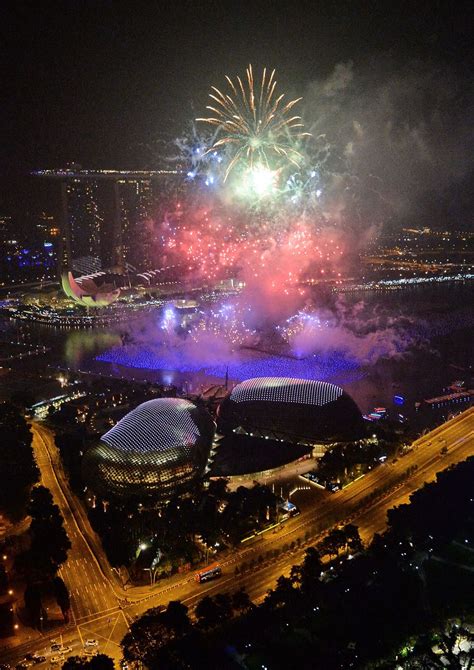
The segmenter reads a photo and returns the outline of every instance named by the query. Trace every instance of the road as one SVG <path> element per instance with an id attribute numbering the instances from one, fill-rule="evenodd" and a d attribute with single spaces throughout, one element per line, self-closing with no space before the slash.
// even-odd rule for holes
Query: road
<path id="1" fill-rule="evenodd" d="M 254 601 L 259 602 L 281 574 L 288 574 L 291 566 L 302 559 L 305 549 L 336 523 L 352 522 L 359 526 L 362 538 L 367 542 L 386 527 L 386 511 L 394 506 L 407 502 L 412 492 L 434 478 L 437 472 L 474 454 L 474 407 L 415 441 L 412 450 L 395 462 L 382 464 L 338 493 L 320 492 L 317 505 L 275 529 L 257 537 L 220 559 L 224 575 L 218 580 L 202 585 L 196 583 L 191 575 L 184 576 L 177 575 L 151 588 L 137 587 L 125 591 L 118 585 L 84 513 L 80 510 L 68 488 L 60 467 L 51 432 L 39 424 L 33 424 L 33 445 L 42 477 L 42 483 L 50 489 L 65 519 L 66 528 L 72 544 L 68 560 L 60 572 L 72 595 L 74 623 L 63 630 L 64 643 L 73 646 L 73 653 L 80 653 L 84 637 L 95 637 L 100 641 L 100 650 L 118 659 L 120 641 L 127 629 L 129 621 L 151 607 L 165 604 L 171 599 L 179 599 L 192 608 L 204 595 L 233 590 L 243 586 Z M 5 654 L 5 658 L 16 661 L 28 651 L 40 651 L 45 646 L 37 641 L 27 643 Z M 254 559 L 255 565 L 242 576 L 236 576 L 235 568 Z M 376 489 L 380 491 L 378 498 L 368 501 L 367 496 Z M 404 473 L 414 465 L 416 469 L 408 479 Z M 445 445 L 448 450 L 444 456 L 440 452 Z M 278 557 L 273 556 L 275 549 L 279 551 Z"/>
<path id="2" fill-rule="evenodd" d="M 101 548 L 92 544 L 98 541 L 79 505 L 75 504 L 61 468 L 52 432 L 40 424 L 33 423 L 31 427 L 33 438 L 32 445 L 41 474 L 40 483 L 49 489 L 63 516 L 65 528 L 71 543 L 68 559 L 59 572 L 70 593 L 72 618 L 70 625 L 59 626 L 54 632 L 47 636 L 37 636 L 35 640 L 22 644 L 6 657 L 15 661 L 21 658 L 29 651 L 50 656 L 51 638 L 62 639 L 64 645 L 72 647 L 75 654 L 81 653 L 84 639 L 94 637 L 101 640 L 101 651 L 119 659 L 120 653 L 117 638 L 124 635 L 128 629 L 128 623 L 119 605 L 119 599 L 122 595 L 120 588 L 116 588 L 113 577 L 107 565 L 103 568 L 105 557 Z"/>
<path id="3" fill-rule="evenodd" d="M 118 602 L 111 583 L 103 573 L 95 554 L 79 526 L 79 521 L 84 527 L 84 518 L 77 520 L 63 491 L 66 487 L 64 481 L 60 482 L 62 474 L 55 458 L 57 454 L 51 454 L 51 433 L 37 423 L 32 425 L 34 451 L 41 474 L 41 483 L 50 490 L 63 515 L 65 528 L 72 545 L 68 555 L 68 561 L 61 567 L 60 575 L 68 586 L 71 596 L 71 608 L 75 623 L 88 617 L 97 615 L 117 607 Z M 92 535 L 92 530 L 88 527 L 88 535 Z"/>

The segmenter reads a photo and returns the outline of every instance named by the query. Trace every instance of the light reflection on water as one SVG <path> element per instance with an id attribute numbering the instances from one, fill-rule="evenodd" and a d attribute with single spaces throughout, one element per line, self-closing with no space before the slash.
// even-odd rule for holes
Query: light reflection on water
<path id="1" fill-rule="evenodd" d="M 427 347 L 410 352 L 399 360 L 380 359 L 375 365 L 363 366 L 351 357 L 339 352 L 300 361 L 283 357 L 248 352 L 233 359 L 225 355 L 213 363 L 193 366 L 183 359 L 180 352 L 171 347 L 172 355 L 166 360 L 160 357 L 156 347 L 149 347 L 148 356 L 153 358 L 152 365 L 139 365 L 136 356 L 145 355 L 146 347 L 128 352 L 122 346 L 123 327 L 82 331 L 77 330 L 65 331 L 38 324 L 0 319 L 0 339 L 8 341 L 25 341 L 50 347 L 51 351 L 40 359 L 35 357 L 35 366 L 48 365 L 93 371 L 108 375 L 139 379 L 183 386 L 187 390 L 196 391 L 200 386 L 223 380 L 228 366 L 230 379 L 241 379 L 252 376 L 280 375 L 317 378 L 341 384 L 352 394 L 364 411 L 377 404 L 390 404 L 395 393 L 402 393 L 410 400 L 437 395 L 446 384 L 455 379 L 470 374 L 458 369 L 472 365 L 474 358 L 474 340 L 472 333 L 474 314 L 472 308 L 474 283 L 462 286 L 426 287 L 394 294 L 360 295 L 349 297 L 355 302 L 363 299 L 370 310 L 414 316 L 423 320 L 424 336 L 429 342 Z M 105 362 L 104 358 L 114 358 L 113 352 L 120 352 L 113 362 Z M 125 367 L 126 355 L 136 367 Z"/>

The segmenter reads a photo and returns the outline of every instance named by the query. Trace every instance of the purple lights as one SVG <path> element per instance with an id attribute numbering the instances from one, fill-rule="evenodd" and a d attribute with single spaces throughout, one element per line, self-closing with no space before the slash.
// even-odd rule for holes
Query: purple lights
<path id="1" fill-rule="evenodd" d="M 358 380 L 366 376 L 355 360 L 340 352 L 326 352 L 322 355 L 314 355 L 301 359 L 249 350 L 241 350 L 214 361 L 185 356 L 177 357 L 175 351 L 147 346 L 130 345 L 111 349 L 97 357 L 98 361 L 117 364 L 127 367 L 152 370 L 173 370 L 183 373 L 196 373 L 200 372 L 213 377 L 225 378 L 227 367 L 229 378 L 239 381 L 253 377 L 278 376 L 317 380 L 337 379 L 346 383 Z"/>

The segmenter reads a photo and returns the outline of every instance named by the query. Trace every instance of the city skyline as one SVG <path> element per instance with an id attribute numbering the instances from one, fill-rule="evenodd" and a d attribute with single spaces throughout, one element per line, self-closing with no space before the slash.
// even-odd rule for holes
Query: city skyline
<path id="1" fill-rule="evenodd" d="M 38 5 L 7 0 L 2 6 L 0 54 L 5 84 L 0 116 L 4 133 L 0 169 L 0 670 L 224 670 L 348 670 L 471 667 L 473 658 L 474 481 L 474 91 L 471 7 L 440 0 L 384 3 L 375 0 L 237 4 L 217 1 L 46 0 Z"/>
<path id="2" fill-rule="evenodd" d="M 96 169 L 173 169 L 181 155 L 176 143 L 190 135 L 194 119 L 204 111 L 208 87 L 242 71 L 251 63 L 277 69 L 279 83 L 289 96 L 304 96 L 302 115 L 309 133 L 326 135 L 335 157 L 343 155 L 345 166 L 338 166 L 358 180 L 368 204 L 377 191 L 382 200 L 371 202 L 370 210 L 383 206 L 376 216 L 388 226 L 421 224 L 462 228 L 472 225 L 472 137 L 468 130 L 473 97 L 471 74 L 470 28 L 461 5 L 452 12 L 444 2 L 418 4 L 415 12 L 394 5 L 383 12 L 375 5 L 359 6 L 344 3 L 336 13 L 326 1 L 314 9 L 297 2 L 285 21 L 265 9 L 237 16 L 235 10 L 204 5 L 190 9 L 186 3 L 175 3 L 171 9 L 144 2 L 132 16 L 125 1 L 109 6 L 47 4 L 40 12 L 7 2 L 5 6 L 4 62 L 18 85 L 7 91 L 4 109 L 5 147 L 0 163 L 0 214 L 24 219 L 25 200 L 42 211 L 47 197 L 25 176 L 33 170 L 58 168 L 74 162 Z M 360 147 L 348 131 L 353 125 L 369 142 Z M 390 146 L 383 148 L 383 127 L 392 129 L 391 152 Z M 367 182 L 367 174 L 375 175 L 378 183 Z M 406 153 L 400 152 L 399 143 L 406 145 Z M 379 100 L 371 110 L 370 101 Z M 405 96 L 413 100 L 407 107 Z"/>

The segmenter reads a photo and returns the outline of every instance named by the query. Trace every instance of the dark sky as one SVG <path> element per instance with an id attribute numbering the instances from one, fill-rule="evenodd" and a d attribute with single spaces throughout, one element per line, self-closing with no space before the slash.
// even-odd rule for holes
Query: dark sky
<path id="1" fill-rule="evenodd" d="M 371 181 L 383 171 L 384 194 L 403 216 L 415 212 L 415 204 L 429 201 L 433 212 L 444 210 L 442 225 L 458 207 L 457 219 L 464 220 L 464 211 L 473 210 L 472 181 L 474 158 L 469 159 L 474 105 L 472 91 L 472 11 L 468 4 L 429 0 L 365 0 L 322 0 L 283 2 L 168 1 L 74 0 L 30 2 L 4 0 L 0 9 L 0 65 L 2 72 L 0 179 L 0 209 L 23 209 L 28 189 L 48 198 L 44 184 L 25 187 L 24 177 L 31 169 L 60 167 L 71 161 L 86 167 L 131 168 L 158 167 L 159 142 L 179 135 L 190 121 L 203 112 L 210 85 L 224 85 L 224 75 L 241 74 L 250 61 L 257 70 L 276 67 L 280 89 L 306 99 L 305 120 L 314 132 L 326 132 L 344 155 L 353 150 L 352 167 Z M 433 160 L 439 134 L 448 159 L 438 203 L 431 195 L 437 188 L 440 160 Z M 355 133 L 351 109 L 357 109 L 357 122 L 366 135 Z M 405 169 L 413 148 L 419 154 L 412 170 Z M 379 107 L 372 109 L 373 95 L 378 97 Z M 324 114 L 320 115 L 320 101 L 324 97 Z M 385 129 L 389 123 L 392 135 L 387 139 Z"/>
<path id="2" fill-rule="evenodd" d="M 16 172 L 35 167 L 54 167 L 73 160 L 88 166 L 109 166 L 151 163 L 151 152 L 146 150 L 158 137 L 177 134 L 186 122 L 202 110 L 210 84 L 221 84 L 225 73 L 239 74 L 248 63 L 276 68 L 283 87 L 301 95 L 311 80 L 326 76 L 339 61 L 367 62 L 389 52 L 400 63 L 413 57 L 463 64 L 470 56 L 468 49 L 471 38 L 471 12 L 456 3 L 431 1 L 427 2 L 332 0 L 281 3 L 274 0 L 266 3 L 194 1 L 121 2 L 109 0 L 76 0 L 29 2 L 2 2 L 1 18 L 2 118 L 3 139 L 0 166 L 2 172 Z"/>

